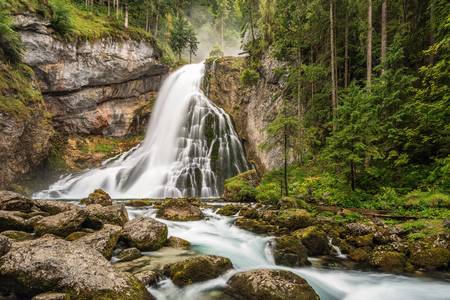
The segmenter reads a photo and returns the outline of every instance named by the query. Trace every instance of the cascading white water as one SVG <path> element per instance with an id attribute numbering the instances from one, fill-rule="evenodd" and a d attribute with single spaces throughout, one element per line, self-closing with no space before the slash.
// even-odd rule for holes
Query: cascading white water
<path id="1" fill-rule="evenodd" d="M 230 117 L 220 108 L 214 105 L 202 92 L 201 85 L 205 67 L 203 63 L 184 66 L 169 76 L 161 88 L 150 122 L 145 139 L 141 145 L 114 159 L 105 162 L 102 167 L 67 176 L 52 184 L 49 189 L 35 194 L 35 198 L 75 199 L 85 197 L 96 188 L 103 188 L 114 198 L 143 198 L 190 197 L 190 196 L 207 198 L 220 196 L 223 191 L 223 184 L 225 179 L 248 169 L 242 145 L 233 127 Z"/>

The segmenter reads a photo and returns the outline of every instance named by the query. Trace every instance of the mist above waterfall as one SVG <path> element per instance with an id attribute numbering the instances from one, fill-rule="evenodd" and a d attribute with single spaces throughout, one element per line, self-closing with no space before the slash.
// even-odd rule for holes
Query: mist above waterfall
<path id="1" fill-rule="evenodd" d="M 102 188 L 114 198 L 133 198 L 202 197 L 207 198 L 220 196 L 223 191 L 224 180 L 241 172 L 247 170 L 248 166 L 241 143 L 232 125 L 230 117 L 220 108 L 214 105 L 203 93 L 200 88 L 205 68 L 203 63 L 184 66 L 171 74 L 166 80 L 160 90 L 152 115 L 145 139 L 141 144 L 128 152 L 105 162 L 102 167 L 76 174 L 72 174 L 60 179 L 46 190 L 35 194 L 35 198 L 66 198 L 73 199 L 85 197 L 96 188 Z"/>

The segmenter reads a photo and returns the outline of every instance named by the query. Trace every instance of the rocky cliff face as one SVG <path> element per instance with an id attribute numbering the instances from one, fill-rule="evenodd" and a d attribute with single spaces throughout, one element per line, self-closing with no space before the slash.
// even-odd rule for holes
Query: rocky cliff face
<path id="1" fill-rule="evenodd" d="M 168 71 L 168 67 L 158 62 L 158 54 L 150 43 L 146 41 L 101 39 L 97 41 L 84 41 L 68 42 L 60 40 L 52 31 L 49 21 L 40 18 L 35 15 L 17 15 L 15 19 L 15 27 L 20 34 L 25 47 L 24 60 L 35 72 L 47 106 L 52 116 L 54 125 L 58 131 L 71 134 L 96 134 L 114 136 L 124 136 L 132 132 L 141 119 L 145 119 L 149 113 L 148 109 L 144 109 L 157 90 L 163 78 Z"/>
<path id="2" fill-rule="evenodd" d="M 281 103 L 281 98 L 275 96 L 280 94 L 281 86 L 273 71 L 279 63 L 269 59 L 263 60 L 262 73 L 262 77 L 255 86 L 247 87 L 243 86 L 240 80 L 240 75 L 244 65 L 244 58 L 228 57 L 212 60 L 207 61 L 204 88 L 210 99 L 225 110 L 232 118 L 239 136 L 243 139 L 248 158 L 262 171 L 275 168 L 281 165 L 283 156 L 280 148 L 275 148 L 268 151 L 261 149 L 261 145 L 267 140 L 267 134 L 265 130 L 267 126 L 276 116 Z"/>

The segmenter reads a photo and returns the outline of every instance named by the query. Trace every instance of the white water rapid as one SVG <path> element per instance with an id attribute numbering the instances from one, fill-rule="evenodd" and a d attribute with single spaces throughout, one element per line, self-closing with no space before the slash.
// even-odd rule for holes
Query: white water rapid
<path id="1" fill-rule="evenodd" d="M 230 258 L 233 263 L 235 270 L 225 274 L 215 279 L 180 288 L 176 286 L 168 279 L 161 280 L 155 287 L 150 288 L 151 293 L 159 300 L 196 300 L 231 299 L 223 295 L 213 293 L 226 287 L 226 281 L 235 273 L 239 271 L 260 268 L 273 268 L 289 270 L 305 278 L 319 295 L 321 300 L 335 300 L 339 299 L 350 300 L 440 300 L 449 299 L 450 291 L 450 283 L 429 278 L 409 277 L 382 273 L 329 269 L 317 267 L 291 268 L 275 265 L 269 248 L 270 237 L 259 236 L 241 229 L 233 225 L 234 217 L 226 217 L 216 214 L 212 210 L 208 209 L 204 211 L 206 218 L 200 221 L 186 222 L 174 222 L 161 219 L 157 219 L 169 226 L 169 236 L 176 236 L 187 240 L 191 243 L 193 250 L 199 253 L 224 256 Z M 129 214 L 131 218 L 141 215 L 157 218 L 154 209 L 129 209 Z M 158 255 L 154 252 L 149 255 Z"/>
<path id="2" fill-rule="evenodd" d="M 243 148 L 232 124 L 230 117 L 220 108 L 214 105 L 202 92 L 201 85 L 204 72 L 204 63 L 184 66 L 170 75 L 161 87 L 145 139 L 141 145 L 113 159 L 104 162 L 102 167 L 63 177 L 44 191 L 35 194 L 34 198 L 77 199 L 85 197 L 95 189 L 101 188 L 108 192 L 114 199 L 127 198 L 138 198 L 197 197 L 208 198 L 221 196 L 225 179 L 248 169 Z"/>

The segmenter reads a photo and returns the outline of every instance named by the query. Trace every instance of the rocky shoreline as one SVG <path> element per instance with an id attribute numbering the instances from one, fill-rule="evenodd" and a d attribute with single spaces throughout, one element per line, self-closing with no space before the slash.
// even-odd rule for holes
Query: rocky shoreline
<path id="1" fill-rule="evenodd" d="M 151 200 L 132 200 L 124 203 L 113 201 L 103 190 L 97 190 L 80 201 L 80 205 L 66 202 L 43 200 L 32 200 L 12 192 L 0 191 L 0 299 L 154 299 L 148 288 L 156 284 L 163 278 L 170 278 L 175 285 L 180 287 L 212 279 L 222 275 L 227 279 L 227 286 L 218 293 L 226 299 L 320 299 L 303 278 L 288 271 L 264 269 L 236 272 L 229 258 L 213 255 L 199 255 L 190 249 L 189 242 L 175 236 L 168 236 L 168 225 L 150 217 L 129 215 L 125 205 L 132 209 L 153 209 L 158 218 L 180 222 L 204 219 L 203 208 L 213 208 L 212 204 L 195 199 Z M 450 256 L 448 231 L 428 237 L 429 244 L 409 242 L 398 226 L 385 225 L 381 219 L 351 220 L 340 221 L 322 216 L 314 210 L 299 207 L 297 202 L 284 199 L 279 208 L 249 203 L 226 204 L 217 209 L 218 214 L 236 217 L 235 223 L 238 227 L 260 234 L 274 236 L 270 243 L 275 263 L 280 266 L 299 267 L 311 265 L 310 257 L 333 258 L 339 254 L 348 258 L 342 260 L 352 263 L 352 267 L 358 269 L 368 268 L 393 273 L 416 273 L 434 271 L 448 272 Z M 146 251 L 157 251 L 160 256 L 148 256 Z"/>

